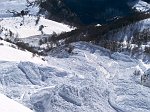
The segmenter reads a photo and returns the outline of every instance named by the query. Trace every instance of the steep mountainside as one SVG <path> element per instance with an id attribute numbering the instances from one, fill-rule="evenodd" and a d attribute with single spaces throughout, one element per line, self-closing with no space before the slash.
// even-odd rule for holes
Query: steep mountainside
<path id="1" fill-rule="evenodd" d="M 150 22 L 149 5 L 148 1 L 138 0 L 122 0 L 118 1 L 110 0 L 1 0 L 0 3 L 0 81 L 0 112 L 84 112 L 150 112 L 150 38 Z M 74 25 L 75 26 L 70 26 L 63 23 Z"/>

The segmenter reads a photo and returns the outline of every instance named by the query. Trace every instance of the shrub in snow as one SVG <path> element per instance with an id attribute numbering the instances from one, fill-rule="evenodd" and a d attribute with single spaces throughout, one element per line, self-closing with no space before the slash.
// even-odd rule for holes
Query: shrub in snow
<path id="1" fill-rule="evenodd" d="M 66 45 L 65 51 L 69 52 L 67 53 L 72 53 L 73 49 L 74 51 L 74 45 L 73 47 L 70 43 L 69 45 Z"/>
<path id="2" fill-rule="evenodd" d="M 15 10 L 7 10 L 7 12 L 12 13 L 14 17 L 20 16 L 24 17 L 23 16 L 28 14 L 30 12 L 27 10 L 22 10 L 19 12 Z"/>
<path id="3" fill-rule="evenodd" d="M 144 50 L 144 52 L 150 54 L 150 47 L 145 47 Z"/>
<path id="4" fill-rule="evenodd" d="M 0 44 L 2 46 L 5 44 L 1 43 Z"/>
<path id="5" fill-rule="evenodd" d="M 141 71 L 139 70 L 135 70 L 133 74 L 136 76 L 140 76 L 141 75 Z"/>
<path id="6" fill-rule="evenodd" d="M 150 87 L 150 69 L 149 69 L 145 72 L 144 73 L 141 77 L 141 81 L 142 85 Z"/>
<path id="7" fill-rule="evenodd" d="M 45 26 L 41 25 L 39 27 L 39 31 L 41 31 L 41 34 L 44 34 L 43 29 Z"/>

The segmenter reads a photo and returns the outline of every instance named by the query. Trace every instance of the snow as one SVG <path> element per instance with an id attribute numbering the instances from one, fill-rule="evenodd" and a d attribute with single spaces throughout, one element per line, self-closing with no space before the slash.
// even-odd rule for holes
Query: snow
<path id="1" fill-rule="evenodd" d="M 39 27 L 42 25 L 44 26 L 43 30 L 44 34 L 51 34 L 54 32 L 58 34 L 62 33 L 63 32 L 67 32 L 72 30 L 75 28 L 70 28 L 70 26 L 59 23 L 51 20 L 45 19 L 43 15 L 39 15 L 41 16 L 39 20 L 38 24 L 36 24 L 36 20 L 38 19 L 37 14 L 39 12 L 39 8 L 38 5 L 35 5 L 27 7 L 27 3 L 26 0 L 9 0 L 5 1 L 0 1 L 0 27 L 5 29 L 0 35 L 2 37 L 6 37 L 4 36 L 10 32 L 7 31 L 12 31 L 16 37 L 20 38 L 24 38 L 37 35 L 41 35 L 41 31 L 39 31 Z M 23 17 L 13 17 L 13 15 L 12 14 L 8 12 L 9 9 L 9 11 L 13 11 L 13 10 L 19 13 L 20 12 L 23 10 L 28 10 L 29 12 L 29 14 Z M 29 0 L 30 2 L 32 1 L 30 0 Z M 31 0 L 33 1 L 35 0 Z"/>
<path id="2" fill-rule="evenodd" d="M 150 96 L 150 90 L 148 86 L 150 78 L 146 84 L 141 81 L 142 74 L 149 74 L 150 65 L 140 60 L 134 59 L 127 55 L 117 52 L 113 53 L 106 49 L 86 42 L 82 42 L 70 43 L 74 47 L 72 54 L 65 51 L 65 46 L 61 46 L 50 51 L 48 56 L 42 57 L 35 55 L 34 57 L 32 53 L 25 50 L 20 50 L 16 45 L 0 40 L 0 94 L 0 111 L 5 112 L 33 112 L 29 109 L 32 109 L 36 112 L 150 112 L 150 100 L 148 99 Z M 8 2 L 0 1 L 0 13 L 3 17 L 0 22 L 0 26 L 5 29 L 0 35 L 2 38 L 9 37 L 5 35 L 11 30 L 19 38 L 23 38 L 24 42 L 27 39 L 29 43 L 33 42 L 37 43 L 38 38 L 43 37 L 48 34 L 65 32 L 70 31 L 73 29 L 66 25 L 49 20 L 42 17 L 37 25 L 35 23 L 37 16 L 12 17 L 3 11 L 7 9 L 13 10 L 12 9 L 19 11 L 25 8 L 25 0 L 14 0 Z M 141 31 L 150 27 L 150 19 L 146 19 L 135 24 L 122 29 L 117 33 L 112 36 L 110 32 L 110 38 L 120 40 L 123 38 L 125 41 L 133 35 L 134 31 Z M 39 30 L 40 25 L 44 25 L 43 31 L 45 35 L 41 36 L 41 32 Z M 136 70 L 140 70 L 141 74 L 137 75 L 133 74 Z M 140 0 L 137 6 L 141 4 L 146 5 Z M 16 101 L 20 102 L 21 104 L 14 102 Z M 37 12 L 32 9 L 33 13 Z M 43 57 L 46 61 L 41 60 Z M 4 17 L 5 13 L 8 17 Z M 23 104 L 29 108 L 27 108 L 22 105 Z"/>
<path id="3" fill-rule="evenodd" d="M 150 18 L 142 20 L 130 25 L 126 26 L 122 28 L 120 28 L 118 32 L 114 33 L 114 31 L 112 31 L 108 32 L 108 36 L 110 40 L 118 40 L 119 41 L 124 40 L 124 44 L 126 44 L 126 40 L 128 40 L 129 38 L 129 40 L 133 38 L 133 34 L 138 32 L 142 32 L 143 30 L 148 29 L 150 28 Z"/>
<path id="4" fill-rule="evenodd" d="M 140 61 L 140 64 L 144 66 L 146 69 L 147 71 L 150 67 L 150 64 L 148 64 L 144 63 L 141 59 Z"/>
<path id="5" fill-rule="evenodd" d="M 97 24 L 96 27 L 98 27 L 103 26 L 101 24 Z"/>
<path id="6" fill-rule="evenodd" d="M 149 112 L 150 106 L 149 107 L 150 101 L 146 98 L 150 97 L 150 92 L 149 88 L 143 85 L 140 78 L 142 74 L 138 76 L 134 75 L 134 70 L 139 70 L 145 72 L 148 68 L 144 65 L 142 65 L 140 61 L 133 59 L 126 55 L 118 53 L 112 53 L 108 50 L 92 44 L 84 42 L 78 42 L 70 44 L 74 46 L 73 54 L 67 54 L 67 57 L 57 57 L 57 52 L 59 56 L 61 52 L 63 56 L 64 52 L 57 51 L 66 48 L 62 47 L 56 49 L 55 55 L 44 57 L 47 61 L 47 65 L 41 65 L 30 62 L 18 62 L 0 61 L 0 91 L 6 95 L 20 102 L 33 109 L 37 112 L 71 112 L 75 111 L 88 112 L 114 112 L 118 111 L 131 112 L 138 112 L 136 111 L 145 112 Z"/>
<path id="7" fill-rule="evenodd" d="M 68 26 L 61 23 L 55 22 L 51 20 L 48 20 L 42 17 L 40 19 L 38 25 L 34 25 L 36 24 L 35 20 L 36 22 L 37 17 L 33 16 L 24 16 L 24 21 L 22 17 L 15 17 L 3 18 L 0 22 L 0 26 L 11 31 L 16 35 L 18 35 L 18 38 L 24 38 L 36 35 L 41 35 L 41 31 L 39 31 L 39 27 L 42 25 L 45 26 L 43 29 L 44 34 L 52 34 L 54 32 L 58 34 L 63 32 L 67 32 L 73 30 L 73 28 L 71 28 Z M 3 35 L 7 33 L 3 32 L 3 34 L 1 34 L 1 35 L 5 36 Z M 22 24 L 21 26 L 19 25 Z"/>
<path id="8" fill-rule="evenodd" d="M 34 112 L 32 111 L 26 107 L 20 104 L 9 98 L 4 95 L 0 94 L 0 111 L 3 112 Z"/>
<path id="9" fill-rule="evenodd" d="M 27 7 L 27 3 L 26 0 L 0 0 L 0 18 L 10 17 L 14 16 L 12 14 L 8 12 L 8 10 L 11 11 L 13 10 L 19 12 L 22 10 L 28 9 L 30 11 L 29 14 L 34 15 L 36 15 L 38 13 L 39 9 L 37 6 Z M 32 0 L 28 0 L 30 1 Z"/>
<path id="10" fill-rule="evenodd" d="M 46 64 L 46 62 L 44 62 L 41 58 L 43 57 L 33 56 L 33 53 L 31 53 L 27 51 L 19 50 L 16 46 L 16 48 L 11 47 L 11 45 L 14 45 L 9 43 L 8 43 L 4 41 L 0 41 L 0 43 L 3 43 L 3 45 L 0 45 L 0 53 L 1 51 L 0 60 L 3 61 L 14 61 L 18 62 L 23 61 L 28 61 L 39 64 Z"/>
<path id="11" fill-rule="evenodd" d="M 150 4 L 141 0 L 137 0 L 137 1 L 132 8 L 135 9 L 140 12 L 150 12 Z"/>

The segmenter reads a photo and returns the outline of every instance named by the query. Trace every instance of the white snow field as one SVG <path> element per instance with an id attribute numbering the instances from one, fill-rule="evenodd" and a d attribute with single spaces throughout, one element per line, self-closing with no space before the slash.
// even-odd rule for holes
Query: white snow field
<path id="1" fill-rule="evenodd" d="M 19 50 L 17 46 L 14 45 L 4 41 L 0 40 L 0 45 L 1 43 L 0 48 L 0 53 L 1 51 L 0 57 L 0 61 L 13 61 L 18 62 L 23 61 L 27 61 L 39 64 L 46 64 L 46 62 L 45 62 L 41 59 L 43 58 L 35 55 L 35 56 L 32 55 L 34 54 L 25 50 Z M 11 47 L 12 46 L 14 47 Z"/>
<path id="2" fill-rule="evenodd" d="M 69 54 L 61 52 L 56 49 L 55 55 L 46 57 L 48 64 L 46 65 L 39 65 L 29 62 L 18 62 L 0 61 L 0 91 L 4 94 L 17 101 L 38 112 L 150 112 L 150 100 L 148 99 L 150 96 L 150 88 L 145 86 L 141 83 L 141 79 L 142 74 L 138 75 L 134 75 L 135 70 L 140 70 L 144 73 L 150 66 L 143 64 L 139 61 L 135 59 L 130 58 L 129 56 L 118 53 L 112 53 L 108 50 L 85 42 L 78 42 L 76 43 L 71 43 L 74 47 L 73 54 Z"/>
<path id="3" fill-rule="evenodd" d="M 22 105 L 9 98 L 4 95 L 0 94 L 0 111 L 3 112 L 34 112 L 32 111 L 26 107 L 25 107 Z"/>
<path id="4" fill-rule="evenodd" d="M 43 30 L 44 34 L 52 34 L 54 32 L 58 34 L 63 32 L 67 32 L 73 30 L 73 28 L 71 28 L 67 25 L 65 25 L 61 23 L 55 22 L 51 20 L 43 19 L 45 18 L 41 17 L 38 24 L 36 25 L 35 26 L 36 22 L 34 21 L 36 21 L 38 17 L 34 16 L 24 16 L 24 21 L 22 17 L 14 17 L 4 18 L 0 21 L 0 25 L 3 29 L 4 28 L 8 30 L 4 30 L 1 34 L 2 37 L 5 37 L 5 34 L 10 33 L 7 31 L 13 31 L 11 32 L 15 34 L 13 35 L 17 35 L 18 38 L 24 38 L 36 35 L 41 35 L 41 31 L 39 29 L 42 24 L 44 26 Z M 20 25 L 21 24 L 23 25 Z"/>

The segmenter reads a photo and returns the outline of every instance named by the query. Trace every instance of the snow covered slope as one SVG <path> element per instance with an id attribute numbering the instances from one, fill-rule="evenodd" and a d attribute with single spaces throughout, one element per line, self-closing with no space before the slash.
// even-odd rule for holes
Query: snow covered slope
<path id="1" fill-rule="evenodd" d="M 133 36 L 134 33 L 142 32 L 144 29 L 149 29 L 150 27 L 150 18 L 144 20 L 142 20 L 130 25 L 124 27 L 119 29 L 117 32 L 113 32 L 113 31 L 108 32 L 109 39 L 114 40 L 119 40 L 117 41 L 128 39 L 130 40 Z"/>
<path id="2" fill-rule="evenodd" d="M 22 105 L 16 102 L 11 99 L 10 99 L 4 95 L 0 94 L 0 111 L 3 112 L 34 112 L 32 111 L 26 107 L 25 107 Z"/>
<path id="3" fill-rule="evenodd" d="M 49 56 L 45 57 L 48 62 L 47 66 L 43 65 L 39 65 L 29 62 L 20 62 L 20 63 L 1 61 L 0 64 L 0 91 L 10 97 L 22 103 L 38 112 L 74 112 L 78 111 L 83 112 L 117 112 L 115 111 L 124 112 L 149 112 L 150 108 L 150 102 L 148 98 L 150 95 L 150 89 L 144 86 L 141 82 L 141 75 L 134 75 L 135 70 L 139 70 L 145 72 L 150 66 L 146 65 L 135 59 L 133 59 L 126 55 L 119 53 L 111 53 L 110 51 L 95 45 L 90 44 L 85 42 L 78 42 L 76 43 L 72 43 L 74 49 L 72 54 L 67 54 L 68 56 L 60 57 L 61 53 L 63 55 L 68 52 L 60 52 L 66 48 L 54 49 L 57 51 L 53 57 Z"/>
<path id="4" fill-rule="evenodd" d="M 34 15 L 36 15 L 37 14 L 39 10 L 38 6 L 33 6 L 27 7 L 27 1 L 25 0 L 0 0 L 0 18 L 11 17 L 13 16 L 11 12 L 10 14 L 9 11 L 13 11 L 13 10 L 17 12 L 20 12 L 22 10 L 26 10 L 24 9 L 29 10 L 29 14 Z M 28 0 L 31 1 L 35 1 L 33 0 Z"/>
<path id="5" fill-rule="evenodd" d="M 0 45 L 1 43 L 0 47 L 0 51 L 1 53 L 0 57 L 0 61 L 13 61 L 18 62 L 23 61 L 27 61 L 39 64 L 46 64 L 46 62 L 45 62 L 41 59 L 43 58 L 35 55 L 35 56 L 32 55 L 34 54 L 25 50 L 21 50 L 16 46 L 7 42 L 0 40 Z"/>
<path id="6" fill-rule="evenodd" d="M 136 2 L 135 0 L 133 7 L 131 8 L 135 9 L 140 12 L 146 12 L 150 13 L 150 4 L 141 0 L 137 0 Z"/>
<path id="7" fill-rule="evenodd" d="M 150 65 L 138 60 L 134 59 L 127 55 L 116 52 L 112 52 L 108 50 L 90 43 L 82 42 L 71 43 L 73 50 L 70 54 L 67 50 L 69 46 L 62 46 L 55 48 L 51 51 L 48 52 L 48 56 L 40 57 L 25 50 L 18 49 L 18 46 L 0 39 L 0 92 L 0 111 L 5 112 L 30 112 L 32 111 L 22 106 L 21 103 L 36 112 L 150 112 L 150 100 L 148 99 L 150 96 L 150 88 L 143 82 L 146 79 L 142 73 L 150 73 L 146 71 L 150 68 Z M 42 17 L 40 18 L 38 23 L 36 24 L 38 17 L 35 16 L 13 17 L 4 11 L 13 9 L 20 11 L 26 7 L 26 3 L 25 0 L 12 0 L 8 2 L 4 1 L 0 3 L 0 15 L 4 17 L 0 21 L 0 35 L 3 39 L 7 38 L 11 39 L 13 37 L 21 38 L 26 42 L 34 42 L 31 44 L 38 44 L 37 40 L 45 36 L 46 35 L 40 36 L 41 32 L 39 29 L 42 24 L 44 26 L 43 30 L 44 34 L 51 34 L 54 32 L 59 33 L 73 30 L 69 26 L 46 19 Z M 133 33 L 138 30 L 140 31 L 150 27 L 150 20 L 148 19 L 122 29 L 113 35 L 110 34 L 110 38 L 120 40 L 132 37 Z M 16 100 L 19 104 L 9 99 L 10 98 Z M 8 98 L 2 95 L 1 94 L 5 94 Z M 144 80 L 142 78 L 140 77 L 144 77 Z"/>
<path id="8" fill-rule="evenodd" d="M 72 30 L 73 29 L 68 26 L 61 23 L 55 22 L 54 21 L 45 19 L 42 16 L 39 20 L 39 22 L 36 26 L 36 21 L 38 17 L 32 16 L 24 16 L 24 18 L 20 17 L 13 17 L 5 18 L 1 19 L 0 24 L 1 27 L 5 29 L 6 29 L 8 30 L 4 30 L 1 34 L 3 37 L 8 33 L 9 35 L 9 30 L 13 32 L 15 36 L 16 34 L 18 38 L 24 38 L 36 35 L 41 35 L 41 31 L 39 29 L 42 24 L 44 26 L 43 30 L 44 34 L 53 34 L 51 33 L 56 32 L 58 34 L 62 32 L 67 32 Z"/>
<path id="9" fill-rule="evenodd" d="M 4 39 L 14 40 L 16 38 L 26 38 L 32 36 L 41 35 L 42 31 L 45 34 L 51 34 L 54 32 L 58 34 L 64 32 L 70 31 L 73 29 L 68 26 L 61 23 L 60 23 L 46 19 L 43 17 L 36 16 L 39 10 L 38 6 L 36 5 L 27 6 L 27 0 L 1 0 L 0 3 L 0 37 Z M 0 46 L 0 50 L 2 53 L 0 56 L 0 60 L 3 61 L 13 61 L 17 62 L 24 61 L 30 61 L 30 62 L 42 64 L 45 63 L 41 58 L 25 50 L 24 51 L 19 49 L 16 45 L 0 40 L 1 45 Z M 11 17 L 14 15 L 12 15 L 7 11 L 15 11 L 19 13 L 22 10 L 28 10 L 29 12 L 29 14 L 23 17 L 18 16 L 16 17 Z M 43 29 L 39 30 L 41 26 L 44 26 Z M 29 2 L 33 2 L 35 0 L 29 0 Z"/>
<path id="10" fill-rule="evenodd" d="M 34 4 L 34 3 L 30 6 L 27 1 L 27 0 L 9 0 L 3 1 L 4 0 L 0 1 L 0 27 L 2 28 L 0 34 L 1 32 L 0 36 L 8 35 L 9 32 L 7 31 L 11 31 L 17 38 L 25 38 L 31 36 L 37 35 L 41 35 L 42 32 L 39 30 L 41 25 L 45 26 L 42 29 L 43 33 L 46 34 L 51 34 L 54 32 L 58 33 L 70 31 L 73 29 L 70 27 L 61 23 L 56 22 L 43 18 L 45 17 L 40 17 L 40 18 L 37 16 L 39 11 L 39 9 L 38 5 Z M 21 13 L 22 9 L 24 11 L 28 11 L 28 12 L 27 16 L 21 17 L 18 15 L 17 17 L 11 13 L 9 12 L 12 12 Z M 34 0 L 28 0 L 30 2 L 36 1 Z M 2 31 L 3 29 L 3 33 Z"/>

